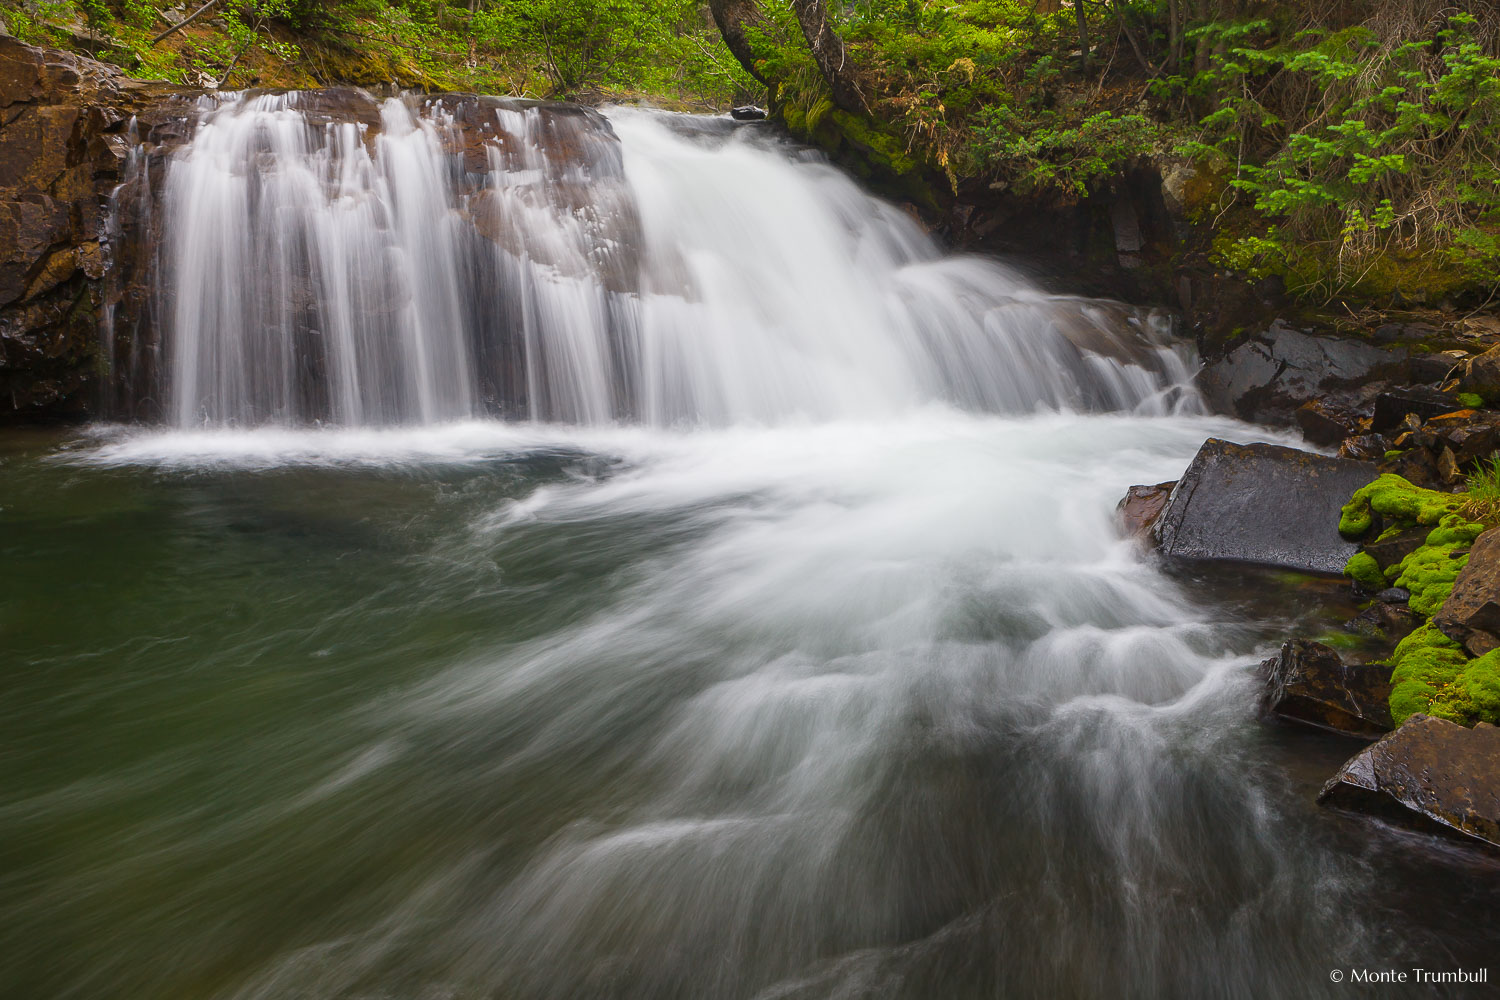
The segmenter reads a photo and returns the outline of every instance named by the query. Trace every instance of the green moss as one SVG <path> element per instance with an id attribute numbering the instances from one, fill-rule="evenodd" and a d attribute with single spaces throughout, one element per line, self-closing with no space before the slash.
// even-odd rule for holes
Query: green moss
<path id="1" fill-rule="evenodd" d="M 1484 721 L 1500 723 L 1500 649 L 1471 660 L 1460 646 L 1429 623 L 1416 630 L 1398 645 L 1390 661 L 1393 666 L 1390 702 L 1393 719 L 1398 726 L 1413 713 L 1420 712 L 1466 725 Z"/>
<path id="2" fill-rule="evenodd" d="M 1344 569 L 1345 574 L 1366 591 L 1373 593 L 1386 588 L 1386 579 L 1374 557 L 1362 550 L 1350 557 Z"/>
<path id="3" fill-rule="evenodd" d="M 1374 558 L 1362 551 L 1350 558 L 1344 572 L 1367 590 L 1376 589 L 1376 581 L 1387 578 L 1410 591 L 1409 608 L 1429 618 L 1441 608 L 1468 559 L 1469 549 L 1485 527 L 1464 517 L 1466 494 L 1449 494 L 1420 488 L 1391 473 L 1358 490 L 1343 508 L 1339 529 L 1346 537 L 1361 537 L 1369 533 L 1378 515 L 1385 522 L 1380 538 L 1386 538 L 1421 525 L 1429 528 L 1423 544 L 1382 576 Z M 1463 647 L 1442 633 L 1429 621 L 1403 639 L 1387 662 L 1392 668 L 1391 711 L 1397 725 L 1417 711 L 1469 725 L 1482 720 L 1500 723 L 1500 649 L 1471 661 Z"/>
<path id="4" fill-rule="evenodd" d="M 1475 393 L 1458 393 L 1456 398 L 1465 408 L 1476 409 L 1483 407 L 1485 402 L 1481 396 Z"/>
<path id="5" fill-rule="evenodd" d="M 1395 584 L 1410 591 L 1411 595 L 1408 605 L 1413 611 L 1429 616 L 1437 612 L 1451 592 L 1456 577 L 1467 561 L 1467 551 L 1456 553 L 1451 545 L 1423 546 L 1407 556 L 1400 565 Z"/>
<path id="6" fill-rule="evenodd" d="M 1393 666 L 1390 704 L 1393 720 L 1399 726 L 1409 716 L 1418 712 L 1445 718 L 1452 718 L 1445 704 L 1440 703 L 1440 695 L 1463 671 L 1469 660 L 1460 646 L 1429 623 L 1418 628 L 1398 644 L 1389 662 Z"/>
<path id="7" fill-rule="evenodd" d="M 881 129 L 876 123 L 841 110 L 830 110 L 826 116 L 836 127 L 841 136 L 877 161 L 881 166 L 898 175 L 912 174 L 918 170 L 919 164 L 908 152 L 900 138 Z"/>
<path id="8" fill-rule="evenodd" d="M 806 112 L 804 124 L 808 131 L 815 130 L 826 115 L 833 110 L 833 103 L 829 98 L 823 97 L 815 102 L 810 109 Z"/>
<path id="9" fill-rule="evenodd" d="M 1419 613 L 1430 616 L 1439 610 L 1451 591 L 1458 574 L 1467 563 L 1469 547 L 1484 529 L 1483 525 L 1467 521 L 1458 513 L 1446 513 L 1427 535 L 1424 545 L 1407 555 L 1395 569 L 1394 584 L 1407 588 L 1412 594 L 1408 607 Z M 1462 500 L 1450 494 L 1438 494 L 1450 498 L 1455 506 Z M 1433 508 L 1429 507 L 1424 510 L 1429 513 Z"/>
<path id="10" fill-rule="evenodd" d="M 1483 721 L 1500 724 L 1500 650 L 1494 650 L 1469 662 L 1446 694 L 1454 709 L 1476 722 Z"/>
<path id="11" fill-rule="evenodd" d="M 1462 500 L 1453 495 L 1417 487 L 1398 475 L 1388 473 L 1355 492 L 1348 503 L 1342 508 L 1339 531 L 1345 538 L 1360 538 L 1371 529 L 1375 514 L 1408 525 L 1436 525 L 1443 517 L 1456 511 Z"/>

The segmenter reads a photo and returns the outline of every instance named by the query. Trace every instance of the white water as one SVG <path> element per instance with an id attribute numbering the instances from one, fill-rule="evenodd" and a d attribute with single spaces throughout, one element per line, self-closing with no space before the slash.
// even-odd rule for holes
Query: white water
<path id="1" fill-rule="evenodd" d="M 548 118 L 539 110 L 490 109 L 482 123 L 460 122 L 442 106 L 419 108 L 391 99 L 381 107 L 379 129 L 349 122 L 315 125 L 295 94 L 213 107 L 164 181 L 168 240 L 159 278 L 167 329 L 169 419 L 179 427 L 325 421 L 340 425 L 422 424 L 491 412 L 590 425 L 623 418 L 661 426 L 885 416 L 938 401 L 989 412 L 1024 413 L 1039 407 L 1168 412 L 1184 404 L 1188 354 L 1171 346 L 1165 318 L 1112 303 L 1048 296 L 993 260 L 945 256 L 905 213 L 866 195 L 839 172 L 742 135 L 696 142 L 671 130 L 668 116 L 627 110 L 610 112 L 624 160 L 601 120 Z M 482 140 L 487 158 L 464 169 L 454 149 Z"/>

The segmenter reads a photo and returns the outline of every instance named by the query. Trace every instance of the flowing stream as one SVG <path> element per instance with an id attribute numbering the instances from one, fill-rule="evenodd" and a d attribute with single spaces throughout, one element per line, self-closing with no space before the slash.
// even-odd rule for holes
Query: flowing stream
<path id="1" fill-rule="evenodd" d="M 500 107 L 481 123 L 393 100 L 374 125 L 314 122 L 297 98 L 264 97 L 208 108 L 194 139 L 152 183 L 168 219 L 156 277 L 163 339 L 160 423 L 0 437 L 0 629 L 8 659 L 0 683 L 0 996 L 20 998 L 312 998 L 1293 997 L 1350 995 L 1328 979 L 1332 967 L 1482 964 L 1494 951 L 1495 871 L 1473 853 L 1316 809 L 1316 787 L 1358 744 L 1268 727 L 1256 718 L 1257 660 L 1292 629 L 1318 628 L 1338 589 L 1263 575 L 1169 577 L 1117 534 L 1113 507 L 1128 485 L 1176 478 L 1206 436 L 1272 440 L 1268 432 L 1202 414 L 1185 382 L 1194 364 L 1161 317 L 1113 303 L 1047 295 L 996 262 L 944 255 L 903 212 L 863 194 L 837 171 L 749 131 L 627 110 L 569 133 L 570 162 L 536 110 Z"/>

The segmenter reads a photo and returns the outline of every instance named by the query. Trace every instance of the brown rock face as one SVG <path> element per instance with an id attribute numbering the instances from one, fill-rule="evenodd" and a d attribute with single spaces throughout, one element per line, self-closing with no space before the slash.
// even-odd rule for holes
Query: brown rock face
<path id="1" fill-rule="evenodd" d="M 1432 621 L 1445 634 L 1464 645 L 1472 655 L 1478 656 L 1500 647 L 1500 530 L 1492 529 L 1481 534 L 1471 549 L 1468 562 L 1457 578 L 1452 591 Z"/>
<path id="2" fill-rule="evenodd" d="M 1421 825 L 1436 824 L 1500 847 L 1500 728 L 1482 724 L 1470 730 L 1451 722 L 1418 714 L 1410 716 L 1400 729 L 1389 734 L 1349 760 L 1321 791 L 1318 802 L 1375 813 Z"/>
<path id="3" fill-rule="evenodd" d="M 128 80 L 112 67 L 67 53 L 26 46 L 10 36 L 0 36 L 0 245 L 0 420 L 77 416 L 88 403 L 87 389 L 98 367 L 99 341 L 97 318 L 102 301 L 101 283 L 110 258 L 107 210 L 110 193 L 120 181 L 130 143 L 126 136 L 133 113 L 149 104 L 158 105 L 170 98 L 170 88 Z"/>
<path id="4" fill-rule="evenodd" d="M 1125 534 L 1133 536 L 1146 536 L 1166 505 L 1176 481 L 1171 481 L 1150 486 L 1144 485 L 1132 486 L 1117 507 L 1117 514 Z"/>
<path id="5" fill-rule="evenodd" d="M 1366 664 L 1345 664 L 1334 649 L 1314 641 L 1295 639 L 1284 643 L 1278 655 L 1266 661 L 1263 666 L 1267 673 L 1267 709 L 1278 717 L 1352 736 L 1374 738 L 1390 730 L 1392 725 L 1388 702 L 1390 690 L 1389 667 Z"/>
<path id="6" fill-rule="evenodd" d="M 1488 400 L 1500 398 L 1500 346 L 1496 346 L 1463 363 L 1455 374 L 1459 380 L 1458 391 L 1475 393 Z"/>

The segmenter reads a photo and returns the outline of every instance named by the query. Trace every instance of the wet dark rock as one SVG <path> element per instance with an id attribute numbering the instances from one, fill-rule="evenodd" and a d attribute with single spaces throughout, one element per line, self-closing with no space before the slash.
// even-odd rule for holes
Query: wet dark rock
<path id="1" fill-rule="evenodd" d="M 1390 448 L 1390 442 L 1382 435 L 1370 433 L 1353 435 L 1344 439 L 1339 446 L 1338 457 L 1361 461 L 1379 461 Z"/>
<path id="2" fill-rule="evenodd" d="M 1374 432 L 1384 432 L 1396 428 L 1409 413 L 1424 419 L 1463 409 L 1462 405 L 1453 395 L 1426 387 L 1416 386 L 1395 389 L 1380 393 L 1375 399 L 1371 428 Z"/>
<path id="3" fill-rule="evenodd" d="M 1268 329 L 1235 347 L 1200 373 L 1197 383 L 1205 398 L 1215 410 L 1257 422 L 1284 425 L 1293 424 L 1298 407 L 1314 400 L 1335 401 L 1346 408 L 1364 413 L 1381 383 L 1400 383 L 1408 378 L 1408 353 L 1402 348 L 1382 348 L 1364 341 L 1302 332 L 1277 319 Z"/>
<path id="4" fill-rule="evenodd" d="M 1388 703 L 1390 690 L 1389 667 L 1370 664 L 1346 664 L 1335 650 L 1323 644 L 1303 639 L 1293 639 L 1284 643 L 1278 655 L 1262 663 L 1267 675 L 1266 707 L 1268 711 L 1281 718 L 1352 736 L 1375 738 L 1393 728 Z"/>
<path id="5" fill-rule="evenodd" d="M 1388 604 L 1405 604 L 1410 600 L 1411 594 L 1407 588 L 1393 587 L 1381 591 L 1374 595 L 1377 601 Z"/>
<path id="6" fill-rule="evenodd" d="M 1432 419 L 1427 425 L 1427 429 L 1433 431 L 1445 445 L 1453 450 L 1456 462 L 1462 469 L 1500 449 L 1500 414 L 1484 411 L 1466 410 Z"/>
<path id="7" fill-rule="evenodd" d="M 1320 792 L 1318 802 L 1430 828 L 1433 824 L 1500 847 L 1500 728 L 1481 724 L 1470 730 L 1452 722 L 1415 713 L 1403 725 L 1351 758 Z"/>
<path id="8" fill-rule="evenodd" d="M 1200 449 L 1153 528 L 1161 552 L 1168 558 L 1180 560 L 1230 560 L 1316 573 L 1340 574 L 1356 546 L 1338 535 L 1339 510 L 1355 490 L 1376 479 L 1376 468 L 1368 463 L 1339 459 L 1269 444 L 1242 445 L 1210 438 Z"/>
<path id="9" fill-rule="evenodd" d="M 1500 398 L 1500 344 L 1466 361 L 1455 374 L 1458 380 L 1458 392 L 1476 393 L 1488 401 Z"/>
<path id="10" fill-rule="evenodd" d="M 1492 529 L 1481 534 L 1470 549 L 1468 562 L 1458 575 L 1451 592 L 1433 619 L 1437 628 L 1450 638 L 1461 643 L 1475 657 L 1500 647 L 1500 530 Z"/>
<path id="11" fill-rule="evenodd" d="M 1363 414 L 1357 406 L 1344 405 L 1333 399 L 1316 399 L 1305 403 L 1295 411 L 1296 422 L 1308 440 L 1315 444 L 1326 446 L 1338 445 L 1345 439 L 1360 432 Z"/>
<path id="12" fill-rule="evenodd" d="M 737 121 L 747 121 L 762 120 L 767 117 L 767 112 L 763 109 L 756 106 L 743 106 L 732 108 L 730 114 L 733 119 Z"/>
<path id="13" fill-rule="evenodd" d="M 1382 471 L 1392 472 L 1414 484 L 1426 486 L 1435 485 L 1439 480 L 1436 464 L 1436 457 L 1431 452 L 1421 449 L 1414 449 L 1405 452 L 1389 462 L 1381 465 Z"/>
<path id="14" fill-rule="evenodd" d="M 1448 381 L 1456 367 L 1464 361 L 1466 356 L 1461 352 L 1454 351 L 1423 355 L 1413 355 L 1410 359 L 1410 378 L 1414 384 L 1432 385 Z"/>
<path id="15" fill-rule="evenodd" d="M 1406 595 L 1399 600 L 1386 602 L 1377 593 L 1375 602 L 1344 625 L 1344 631 L 1383 643 L 1392 650 L 1400 639 L 1404 638 L 1425 622 L 1425 618 L 1419 613 L 1411 610 L 1404 605 L 1410 593 L 1400 588 L 1390 588 Z M 1389 675 L 1390 667 L 1384 667 L 1385 672 Z M 1382 590 L 1381 594 L 1391 592 Z"/>
<path id="16" fill-rule="evenodd" d="M 1176 485 L 1176 480 L 1151 486 L 1139 485 L 1130 487 L 1126 495 L 1117 506 L 1117 515 L 1126 534 L 1136 536 L 1148 533 L 1166 506 L 1172 490 Z"/>

